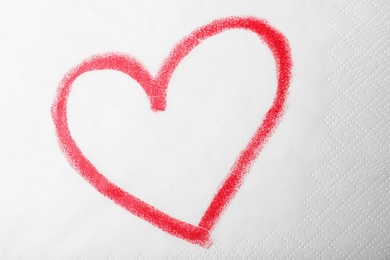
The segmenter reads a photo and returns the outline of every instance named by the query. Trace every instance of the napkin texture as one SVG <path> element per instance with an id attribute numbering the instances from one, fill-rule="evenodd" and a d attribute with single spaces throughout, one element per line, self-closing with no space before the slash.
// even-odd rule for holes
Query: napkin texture
<path id="1" fill-rule="evenodd" d="M 97 3 L 84 1 L 59 5 L 47 1 L 37 5 L 0 2 L 0 49 L 1 57 L 0 118 L 3 123 L 0 130 L 0 173 L 3 181 L 0 185 L 0 259 L 255 259 L 390 259 L 390 92 L 389 88 L 390 2 L 385 0 L 337 0 L 317 1 L 299 0 L 295 1 L 231 1 L 200 1 L 183 4 L 178 1 L 146 1 L 142 3 L 111 1 Z M 196 28 L 215 19 L 234 15 L 249 15 L 266 19 L 286 36 L 290 43 L 293 60 L 293 77 L 286 112 L 278 128 L 260 155 L 237 195 L 227 208 L 211 234 L 213 245 L 206 249 L 169 235 L 127 212 L 97 192 L 69 166 L 59 150 L 50 116 L 50 107 L 58 83 L 65 72 L 84 58 L 97 53 L 120 50 L 145 59 L 144 63 L 152 72 L 157 70 L 160 63 L 174 43 Z M 182 215 L 197 220 L 190 208 L 203 208 L 195 195 L 193 205 Z M 160 206 L 174 211 L 168 200 L 156 199 Z M 157 33 L 156 49 L 151 49 L 149 34 Z M 121 21 L 121 26 L 110 27 L 114 18 Z M 90 25 L 90 31 L 85 33 L 82 21 Z M 214 159 L 224 165 L 229 159 Z M 101 163 L 110 172 L 111 164 Z M 96 154 L 104 162 L 106 154 Z M 201 170 L 204 165 L 199 163 L 195 168 Z"/>

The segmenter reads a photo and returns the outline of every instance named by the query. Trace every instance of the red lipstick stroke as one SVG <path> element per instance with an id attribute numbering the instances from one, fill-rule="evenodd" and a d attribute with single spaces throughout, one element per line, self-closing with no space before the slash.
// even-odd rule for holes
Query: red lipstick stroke
<path id="1" fill-rule="evenodd" d="M 291 78 L 291 71 L 292 63 L 288 41 L 282 34 L 263 20 L 252 17 L 227 17 L 212 22 L 195 30 L 178 43 L 163 62 L 156 76 L 152 76 L 144 66 L 138 60 L 125 54 L 111 53 L 93 56 L 85 60 L 68 72 L 59 84 L 56 96 L 51 111 L 60 148 L 73 168 L 98 191 L 133 214 L 147 221 L 153 225 L 172 235 L 207 248 L 211 245 L 210 232 L 214 227 L 229 203 L 233 198 L 260 152 L 274 131 L 282 116 Z M 270 49 L 275 59 L 277 76 L 277 90 L 273 102 L 256 131 L 245 148 L 241 151 L 226 177 L 223 181 L 197 226 L 193 225 L 172 217 L 120 188 L 105 177 L 83 154 L 70 133 L 67 118 L 67 103 L 73 82 L 83 73 L 96 70 L 116 70 L 126 74 L 138 82 L 144 90 L 150 101 L 152 111 L 164 111 L 166 107 L 166 91 L 173 72 L 184 57 L 193 49 L 203 41 L 212 36 L 233 29 L 242 29 L 255 33 Z"/>

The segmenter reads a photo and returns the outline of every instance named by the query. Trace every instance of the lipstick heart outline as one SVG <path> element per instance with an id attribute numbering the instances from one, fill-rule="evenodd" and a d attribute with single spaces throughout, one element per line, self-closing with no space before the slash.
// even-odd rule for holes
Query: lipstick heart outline
<path id="1" fill-rule="evenodd" d="M 51 111 L 57 138 L 60 148 L 71 166 L 98 191 L 128 211 L 166 232 L 187 241 L 208 248 L 212 243 L 209 235 L 225 209 L 237 192 L 255 160 L 280 121 L 284 113 L 285 104 L 291 79 L 291 73 L 292 63 L 289 44 L 283 34 L 271 26 L 264 20 L 253 17 L 226 17 L 212 22 L 196 29 L 175 45 L 163 63 L 154 78 L 139 61 L 129 55 L 118 53 L 109 53 L 93 56 L 83 61 L 65 74 L 58 87 Z M 197 226 L 191 224 L 172 217 L 120 188 L 105 177 L 84 155 L 72 137 L 68 126 L 67 115 L 67 103 L 72 87 L 72 83 L 82 74 L 90 71 L 101 70 L 115 70 L 125 73 L 141 85 L 149 99 L 152 111 L 164 111 L 166 107 L 166 92 L 171 76 L 178 65 L 185 56 L 200 43 L 210 37 L 231 29 L 242 29 L 255 33 L 268 47 L 271 51 L 275 60 L 277 81 L 277 90 L 271 106 L 266 113 L 261 123 L 244 149 L 241 151 L 226 177 L 222 182 Z"/>

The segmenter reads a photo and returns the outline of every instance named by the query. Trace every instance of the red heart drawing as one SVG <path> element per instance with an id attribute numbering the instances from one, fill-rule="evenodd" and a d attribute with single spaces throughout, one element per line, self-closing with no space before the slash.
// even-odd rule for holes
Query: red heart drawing
<path id="1" fill-rule="evenodd" d="M 156 76 L 152 76 L 142 64 L 134 58 L 124 54 L 112 53 L 94 56 L 82 62 L 67 73 L 59 84 L 56 97 L 52 106 L 51 110 L 59 145 L 72 167 L 82 176 L 97 190 L 133 214 L 145 220 L 166 232 L 200 246 L 207 247 L 211 245 L 210 234 L 224 210 L 235 195 L 254 161 L 272 134 L 283 114 L 285 101 L 290 83 L 292 62 L 288 42 L 284 36 L 265 21 L 252 17 L 227 17 L 212 22 L 195 30 L 176 45 L 162 64 Z M 270 49 L 275 59 L 277 75 L 277 90 L 273 102 L 256 131 L 246 146 L 238 156 L 226 177 L 223 181 L 197 226 L 188 223 L 172 217 L 120 188 L 105 177 L 84 155 L 70 134 L 67 118 L 67 103 L 73 82 L 83 73 L 96 70 L 116 70 L 126 74 L 138 82 L 143 88 L 150 101 L 151 109 L 155 111 L 164 111 L 166 106 L 166 91 L 172 74 L 183 58 L 193 49 L 204 40 L 212 36 L 231 29 L 244 29 L 255 33 Z"/>

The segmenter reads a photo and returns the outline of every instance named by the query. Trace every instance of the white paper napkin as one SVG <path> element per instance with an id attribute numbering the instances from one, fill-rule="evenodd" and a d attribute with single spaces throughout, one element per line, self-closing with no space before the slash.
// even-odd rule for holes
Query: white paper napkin
<path id="1" fill-rule="evenodd" d="M 167 1 L 67 1 L 62 3 L 50 1 L 1 1 L 0 6 L 0 175 L 0 259 L 390 259 L 389 152 L 389 3 L 383 0 L 329 1 Z M 237 193 L 211 232 L 212 245 L 208 249 L 171 235 L 130 213 L 97 191 L 71 167 L 58 146 L 50 109 L 59 83 L 67 71 L 92 55 L 110 52 L 121 52 L 135 57 L 154 75 L 174 45 L 194 30 L 214 20 L 232 16 L 249 16 L 265 19 L 288 39 L 291 48 L 293 72 L 285 116 L 258 157 Z M 275 65 L 271 52 L 254 34 L 244 30 L 230 30 L 203 41 L 178 65 L 169 84 L 166 112 L 151 112 L 147 98 L 138 84 L 128 76 L 114 71 L 95 71 L 80 76 L 74 84 L 68 105 L 69 128 L 76 142 L 91 162 L 108 178 L 125 190 L 176 218 L 197 225 L 221 182 L 261 121 L 272 101 L 276 90 Z"/>

